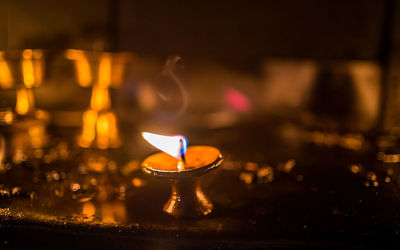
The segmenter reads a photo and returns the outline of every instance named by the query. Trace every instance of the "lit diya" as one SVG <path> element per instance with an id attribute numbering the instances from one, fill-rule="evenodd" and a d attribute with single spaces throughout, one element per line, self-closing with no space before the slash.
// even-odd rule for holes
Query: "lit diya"
<path id="1" fill-rule="evenodd" d="M 146 132 L 142 133 L 145 140 L 157 148 L 163 151 L 150 156 L 143 161 L 142 166 L 144 172 L 151 175 L 162 178 L 167 178 L 172 180 L 172 192 L 170 197 L 164 206 L 163 211 L 176 217 L 193 217 L 201 215 L 206 215 L 212 212 L 213 206 L 212 202 L 206 197 L 201 189 L 200 181 L 199 177 L 211 170 L 215 169 L 220 166 L 223 160 L 221 152 L 217 148 L 209 146 L 193 146 L 187 147 L 187 141 L 185 137 L 181 135 L 171 136 L 166 136 Z"/>

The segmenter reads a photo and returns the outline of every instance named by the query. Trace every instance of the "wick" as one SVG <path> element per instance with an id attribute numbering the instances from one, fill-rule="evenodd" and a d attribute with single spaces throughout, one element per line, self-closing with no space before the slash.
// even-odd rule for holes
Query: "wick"
<path id="1" fill-rule="evenodd" d="M 183 154 L 182 156 L 181 154 L 181 159 L 180 160 L 184 163 L 182 164 L 186 164 L 185 154 Z"/>
<path id="2" fill-rule="evenodd" d="M 186 163 L 184 155 L 182 155 L 178 162 L 177 167 L 178 171 L 186 170 L 185 169 L 185 167 Z"/>
<path id="3" fill-rule="evenodd" d="M 179 141 L 180 147 L 180 158 L 178 162 L 178 166 L 177 167 L 179 171 L 181 171 L 185 169 L 186 162 L 185 155 L 185 146 L 184 142 L 182 138 L 181 137 Z"/>
<path id="4" fill-rule="evenodd" d="M 180 161 L 184 162 L 182 163 L 185 164 L 186 164 L 185 155 L 185 144 L 183 138 L 180 138 L 179 142 L 180 146 Z"/>

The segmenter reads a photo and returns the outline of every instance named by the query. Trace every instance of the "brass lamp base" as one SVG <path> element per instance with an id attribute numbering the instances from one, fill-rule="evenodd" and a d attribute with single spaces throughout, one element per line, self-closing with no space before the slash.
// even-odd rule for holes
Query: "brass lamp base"
<path id="1" fill-rule="evenodd" d="M 200 177 L 209 171 L 215 169 L 221 165 L 223 161 L 222 155 L 219 150 L 213 147 L 205 146 L 190 146 L 185 155 L 186 165 L 184 170 L 176 170 L 179 161 L 165 153 L 158 153 L 146 158 L 142 165 L 144 172 L 157 177 L 170 179 L 172 188 L 170 197 L 163 207 L 163 211 L 177 218 L 186 218 L 202 216 L 212 213 L 213 208 L 213 204 L 202 191 L 201 186 L 201 181 Z"/>

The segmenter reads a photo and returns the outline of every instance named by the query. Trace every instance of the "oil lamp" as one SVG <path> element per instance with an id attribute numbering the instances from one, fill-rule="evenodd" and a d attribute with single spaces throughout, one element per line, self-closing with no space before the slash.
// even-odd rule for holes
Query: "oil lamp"
<path id="1" fill-rule="evenodd" d="M 172 191 L 169 199 L 164 206 L 163 211 L 176 217 L 194 217 L 208 214 L 212 212 L 213 204 L 202 191 L 199 177 L 211 170 L 215 169 L 220 166 L 223 160 L 222 154 L 217 148 L 210 146 L 193 146 L 187 147 L 187 140 L 183 135 L 165 136 L 146 132 L 142 132 L 144 139 L 157 148 L 163 151 L 152 155 L 146 158 L 142 164 L 142 168 L 145 173 L 161 178 L 165 178 L 171 180 L 172 186 Z"/>
<path id="2" fill-rule="evenodd" d="M 78 145 L 86 149 L 92 146 L 103 149 L 110 148 L 116 148 L 120 146 L 120 139 L 117 126 L 117 119 L 115 113 L 112 111 L 109 90 L 112 87 L 118 87 L 122 82 L 126 65 L 132 58 L 131 53 L 115 53 L 96 51 L 87 51 L 72 49 L 68 49 L 65 54 L 66 58 L 74 62 L 76 74 L 76 79 L 80 86 L 84 87 L 88 87 L 92 86 L 92 94 L 89 109 L 85 111 L 82 118 L 83 120 L 82 132 L 78 139 Z"/>
<path id="3" fill-rule="evenodd" d="M 16 104 L 14 108 L 9 107 L 0 110 L 0 126 L 9 126 L 12 128 L 6 132 L 7 143 L 11 144 L 3 147 L 11 152 L 6 154 L 12 157 L 12 163 L 21 163 L 34 157 L 41 158 L 37 156 L 42 154 L 42 149 L 48 145 L 49 138 L 46 129 L 50 117 L 46 111 L 35 108 L 35 100 L 33 90 L 36 87 L 40 86 L 43 82 L 45 74 L 45 54 L 43 50 L 37 49 L 26 49 L 22 50 L 18 50 L 0 51 L 0 88 L 7 89 L 12 88 L 16 89 Z M 3 150 L 1 158 L 5 158 L 6 156 Z"/>
<path id="4" fill-rule="evenodd" d="M 35 103 L 33 91 L 33 88 L 41 85 L 44 78 L 44 66 L 45 68 L 44 52 L 39 49 L 26 49 L 22 50 L 0 51 L 0 87 L 4 89 L 15 87 L 16 91 L 16 104 L 14 112 L 15 116 L 14 122 L 19 122 L 25 124 L 27 120 L 35 120 L 48 121 L 48 114 L 42 110 L 35 109 Z M 26 127 L 30 126 L 29 121 L 28 123 Z"/>

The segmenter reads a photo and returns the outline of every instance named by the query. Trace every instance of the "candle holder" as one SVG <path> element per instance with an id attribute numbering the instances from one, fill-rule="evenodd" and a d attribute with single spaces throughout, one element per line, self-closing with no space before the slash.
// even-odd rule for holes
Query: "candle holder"
<path id="1" fill-rule="evenodd" d="M 111 103 L 109 89 L 113 87 L 119 87 L 123 80 L 123 77 L 127 63 L 132 60 L 133 55 L 129 53 L 116 53 L 93 51 L 87 51 L 70 49 L 65 52 L 66 58 L 74 62 L 76 75 L 76 80 L 81 87 L 92 87 L 92 92 L 89 109 L 84 112 L 83 117 L 83 121 L 82 132 L 78 139 L 78 145 L 84 148 L 95 147 L 103 149 L 110 148 L 117 148 L 121 145 L 117 124 L 117 119 L 115 114 L 111 108 Z"/>
<path id="2" fill-rule="evenodd" d="M 22 123 L 28 127 L 31 125 L 26 121 L 33 120 L 48 121 L 49 116 L 47 112 L 35 108 L 35 101 L 33 92 L 33 88 L 41 85 L 44 78 L 45 59 L 43 50 L 38 49 L 26 49 L 22 50 L 0 51 L 0 87 L 5 89 L 10 88 L 16 88 L 16 105 L 14 111 L 14 123 Z"/>
<path id="3" fill-rule="evenodd" d="M 145 159 L 142 164 L 142 168 L 145 173 L 160 178 L 165 178 L 171 180 L 171 193 L 170 197 L 163 207 L 163 211 L 175 217 L 194 217 L 206 215 L 212 212 L 213 205 L 209 198 L 203 193 L 201 186 L 201 177 L 208 172 L 219 167 L 223 161 L 222 155 L 217 148 L 209 146 L 192 146 L 188 147 L 183 159 L 177 159 L 166 153 L 162 152 L 154 154 Z"/>

